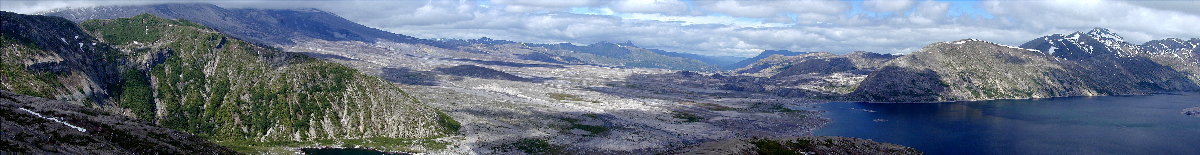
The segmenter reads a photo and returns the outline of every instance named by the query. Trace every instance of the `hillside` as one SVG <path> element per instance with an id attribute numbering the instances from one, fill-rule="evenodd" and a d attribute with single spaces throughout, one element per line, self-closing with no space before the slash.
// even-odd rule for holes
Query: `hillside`
<path id="1" fill-rule="evenodd" d="M 1189 80 L 1187 74 L 1175 70 L 1143 56 L 1117 56 L 1108 52 L 1085 55 L 1075 52 L 1068 54 L 1052 54 L 1039 51 L 968 39 L 950 42 L 934 43 L 912 54 L 893 60 L 881 69 L 872 73 L 850 95 L 861 100 L 881 102 L 929 102 L 975 100 L 1039 98 L 1074 96 L 1090 96 L 1144 94 L 1167 91 L 1187 91 L 1200 89 L 1195 82 Z"/>
<path id="2" fill-rule="evenodd" d="M 323 145 L 335 145 L 331 142 L 382 147 L 389 150 L 419 151 L 421 147 L 389 145 L 371 141 L 411 143 L 415 140 L 437 137 L 454 133 L 458 125 L 450 118 L 440 112 L 417 101 L 405 92 L 378 77 L 366 75 L 343 65 L 323 61 L 300 54 L 289 53 L 239 40 L 192 22 L 164 19 L 146 14 L 129 18 L 87 21 L 80 24 L 85 33 L 66 20 L 57 17 L 33 16 L 5 13 L 3 23 L 29 26 L 5 26 L 4 36 L 37 36 L 43 38 L 58 38 L 53 34 L 30 34 L 9 32 L 77 32 L 79 38 L 97 37 L 86 44 L 106 51 L 94 57 L 69 57 L 60 55 L 93 54 L 44 47 L 70 47 L 76 43 L 54 39 L 49 41 L 25 39 L 5 42 L 5 61 L 5 89 L 25 93 L 24 87 L 43 88 L 53 91 L 33 91 L 36 96 L 43 92 L 51 96 L 68 96 L 76 92 L 56 91 L 78 89 L 40 81 L 63 82 L 88 81 L 87 70 L 102 70 L 106 72 L 95 73 L 117 82 L 107 89 L 95 91 L 113 95 L 99 100 L 109 100 L 116 104 L 103 104 L 96 107 L 124 114 L 165 127 L 190 133 L 231 146 L 275 146 L 297 142 L 323 141 Z M 47 60 L 65 64 L 72 61 L 91 62 L 86 59 L 103 58 L 121 65 L 50 66 L 51 71 L 39 70 L 36 63 L 15 60 Z M 28 21 L 57 21 L 62 24 L 56 27 Z M 57 76 L 58 80 L 45 80 L 37 76 Z M 38 20 L 7 20 L 13 18 Z M 53 72 L 84 72 L 67 74 Z M 14 87 L 24 83 L 31 86 Z M 67 53 L 53 55 L 46 52 Z M 41 31 L 36 29 L 57 28 Z"/>
<path id="3" fill-rule="evenodd" d="M 785 56 L 794 56 L 809 53 L 807 52 L 794 52 L 786 50 L 765 50 L 758 55 L 754 57 L 749 58 L 733 63 L 720 66 L 722 70 L 732 70 L 739 69 L 744 67 L 748 67 L 754 63 L 766 58 L 776 55 Z"/>
<path id="4" fill-rule="evenodd" d="M 0 76 L 0 88 L 22 94 L 65 101 L 82 105 L 111 105 L 111 91 L 118 87 L 121 81 L 119 66 L 124 63 L 119 52 L 106 44 L 95 39 L 68 20 L 41 16 L 29 16 L 0 11 L 0 59 Z"/>
<path id="5" fill-rule="evenodd" d="M 16 94 L 0 89 L 0 127 L 5 133 L 0 135 L 0 143 L 5 146 L 0 148 L 0 154 L 202 154 L 236 154 L 232 150 L 222 147 L 197 136 L 149 124 L 144 121 L 60 101 Z"/>

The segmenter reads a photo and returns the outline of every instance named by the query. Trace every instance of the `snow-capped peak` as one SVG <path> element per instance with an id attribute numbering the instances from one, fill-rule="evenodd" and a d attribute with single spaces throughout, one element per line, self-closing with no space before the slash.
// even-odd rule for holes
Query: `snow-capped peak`
<path id="1" fill-rule="evenodd" d="M 1107 29 L 1103 28 L 1095 28 L 1087 33 L 1087 34 L 1095 39 L 1104 43 L 1111 46 L 1119 44 L 1124 42 L 1123 37 L 1119 36 L 1118 34 L 1114 33 Z"/>

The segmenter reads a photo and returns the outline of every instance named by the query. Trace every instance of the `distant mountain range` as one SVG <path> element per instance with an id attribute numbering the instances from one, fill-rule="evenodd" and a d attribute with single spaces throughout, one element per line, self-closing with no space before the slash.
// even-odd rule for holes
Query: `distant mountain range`
<path id="1" fill-rule="evenodd" d="M 1067 35 L 1057 34 L 1035 39 L 1017 47 L 1002 45 L 973 39 L 935 43 L 925 47 L 919 51 L 896 59 L 871 74 L 849 95 L 858 100 L 885 102 L 928 102 L 974 100 L 1039 98 L 1075 96 L 1127 95 L 1160 92 L 1200 90 L 1200 71 L 1197 67 L 1200 61 L 1196 56 L 1200 51 L 1198 38 L 1187 41 L 1179 39 L 1154 40 L 1141 45 L 1134 45 L 1124 41 L 1119 35 L 1102 28 L 1097 28 L 1085 33 L 1078 32 Z"/>
<path id="2" fill-rule="evenodd" d="M 757 55 L 757 56 L 742 60 L 729 64 L 720 66 L 722 70 L 733 70 L 748 66 L 754 63 L 766 58 L 774 55 L 785 56 L 794 56 L 809 53 L 807 52 L 794 52 L 786 50 L 766 50 Z"/>
<path id="3" fill-rule="evenodd" d="M 485 38 L 464 40 L 450 39 L 419 39 L 371 28 L 354 23 L 327 12 L 310 9 L 278 10 L 250 9 L 224 9 L 210 4 L 166 4 L 162 5 L 105 7 L 61 10 L 47 14 L 77 20 L 111 18 L 147 13 L 195 21 L 231 35 L 264 44 L 280 46 L 286 51 L 343 56 L 348 59 L 356 57 L 385 57 L 399 53 L 415 57 L 454 59 L 464 58 L 487 61 L 530 61 L 542 63 L 657 68 L 696 71 L 730 70 L 739 73 L 776 77 L 815 73 L 830 73 L 856 70 L 870 76 L 858 84 L 847 99 L 887 102 L 918 102 L 1105 95 L 1140 94 L 1162 91 L 1193 90 L 1200 77 L 1194 50 L 1198 40 L 1166 39 L 1135 45 L 1125 42 L 1122 37 L 1106 29 L 1098 29 L 1064 35 L 1058 34 L 1035 39 L 1018 47 L 1006 46 L 975 40 L 964 40 L 932 44 L 912 54 L 903 56 L 858 52 L 841 56 L 821 54 L 798 57 L 810 53 L 768 50 L 755 57 L 732 63 L 730 59 L 641 48 L 629 43 L 602 42 L 588 45 L 560 44 L 535 44 Z M 422 50 L 397 50 L 416 47 Z M 938 75 L 931 78 L 916 75 Z"/>
<path id="4" fill-rule="evenodd" d="M 443 39 L 420 39 L 367 27 L 350 21 L 328 12 L 312 9 L 292 9 L 286 10 L 264 9 L 226 9 L 214 5 L 193 3 L 194 4 L 170 4 L 131 6 L 113 6 L 59 10 L 46 13 L 46 15 L 63 17 L 77 22 L 92 19 L 103 19 L 124 18 L 146 13 L 170 19 L 182 19 L 195 22 L 242 39 L 257 43 L 281 47 L 288 51 L 318 53 L 325 51 L 344 51 L 340 49 L 311 49 L 332 46 L 352 48 L 359 52 L 376 52 L 380 54 L 392 53 L 387 50 L 383 51 L 366 50 L 378 46 L 392 45 L 396 43 L 406 46 L 429 46 L 445 55 L 485 55 L 491 59 L 501 58 L 516 59 L 565 64 L 584 64 L 619 67 L 638 67 L 701 71 L 716 71 L 719 65 L 729 64 L 734 58 L 705 56 L 641 48 L 628 43 L 612 43 L 604 42 L 583 46 L 568 44 L 541 44 L 523 43 L 485 38 L 465 40 Z M 365 44 L 345 43 L 357 41 Z"/>

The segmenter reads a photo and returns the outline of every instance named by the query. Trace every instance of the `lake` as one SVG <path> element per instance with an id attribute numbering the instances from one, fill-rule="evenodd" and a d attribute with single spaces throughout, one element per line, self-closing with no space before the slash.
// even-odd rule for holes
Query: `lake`
<path id="1" fill-rule="evenodd" d="M 827 112 L 822 115 L 834 121 L 814 133 L 820 136 L 837 136 L 854 137 L 909 146 L 930 154 L 1200 154 L 1200 118 L 1180 114 L 1184 108 L 1200 106 L 1200 93 L 1181 93 L 1138 96 L 1077 97 L 1042 99 L 982 101 L 943 103 L 866 103 L 844 102 L 821 104 L 816 108 Z"/>

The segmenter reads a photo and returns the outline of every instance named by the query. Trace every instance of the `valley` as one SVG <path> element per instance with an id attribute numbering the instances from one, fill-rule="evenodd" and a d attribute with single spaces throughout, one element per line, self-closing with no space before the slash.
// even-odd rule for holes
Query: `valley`
<path id="1" fill-rule="evenodd" d="M 632 42 L 562 43 L 531 43 L 493 39 L 422 39 L 362 25 L 319 9 L 279 9 L 225 8 L 212 4 L 180 3 L 172 4 L 110 6 L 62 9 L 31 15 L 3 12 L 2 94 L 6 96 L 32 96 L 5 99 L 6 120 L 20 112 L 15 109 L 41 106 L 24 100 L 58 100 L 70 110 L 129 117 L 121 120 L 179 136 L 151 143 L 183 139 L 200 142 L 177 144 L 207 148 L 217 144 L 226 153 L 265 154 L 291 154 L 307 148 L 350 148 L 405 153 L 434 154 L 746 154 L 777 151 L 828 154 L 921 154 L 922 150 L 862 137 L 830 137 L 816 133 L 839 120 L 827 116 L 847 114 L 827 107 L 841 103 L 935 103 L 1094 96 L 1142 95 L 1200 91 L 1200 39 L 1160 39 L 1137 45 L 1104 28 L 1068 34 L 1053 34 L 1016 46 L 971 39 L 931 43 L 909 54 L 885 54 L 861 51 L 843 53 L 766 50 L 751 58 L 700 55 L 639 47 Z M 121 145 L 100 145 L 114 152 L 154 153 L 163 151 Z M 54 123 L 44 122 L 8 128 L 42 129 Z M 1192 115 L 1193 109 L 1173 109 L 1172 115 Z M 176 146 L 180 152 L 194 152 L 187 147 Z M 84 119 L 71 118 L 68 123 L 82 123 Z M 24 152 L 28 150 L 6 149 L 2 152 Z M 60 118 L 76 114 L 51 114 Z M 838 129 L 853 128 L 834 123 Z"/>

